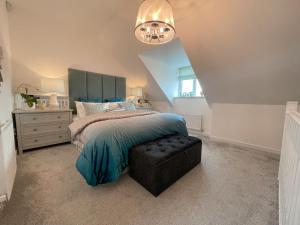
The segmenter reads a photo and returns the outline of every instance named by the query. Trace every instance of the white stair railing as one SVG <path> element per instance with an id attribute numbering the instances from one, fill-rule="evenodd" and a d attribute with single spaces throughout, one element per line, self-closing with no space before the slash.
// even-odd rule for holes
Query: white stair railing
<path id="1" fill-rule="evenodd" d="M 298 110 L 298 102 L 289 102 L 287 105 L 283 139 L 281 154 L 279 174 L 279 221 L 280 225 L 300 225 L 300 114 Z"/>

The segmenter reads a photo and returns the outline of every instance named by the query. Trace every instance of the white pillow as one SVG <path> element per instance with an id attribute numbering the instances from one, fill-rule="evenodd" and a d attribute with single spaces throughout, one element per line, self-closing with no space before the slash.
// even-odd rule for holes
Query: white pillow
<path id="1" fill-rule="evenodd" d="M 109 109 L 109 103 L 87 103 L 83 102 L 83 104 L 85 111 L 86 115 L 89 115 L 101 112 L 104 112 Z"/>
<path id="2" fill-rule="evenodd" d="M 85 116 L 86 116 L 86 112 L 82 102 L 76 101 L 75 100 L 77 115 L 80 119 L 81 118 Z"/>

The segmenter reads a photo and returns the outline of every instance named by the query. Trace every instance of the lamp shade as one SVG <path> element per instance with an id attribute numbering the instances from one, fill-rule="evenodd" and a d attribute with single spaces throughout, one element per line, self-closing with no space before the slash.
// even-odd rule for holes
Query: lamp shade
<path id="1" fill-rule="evenodd" d="M 140 6 L 137 18 L 135 30 L 135 35 L 137 39 L 144 43 L 151 44 L 162 44 L 170 41 L 174 38 L 175 34 L 175 25 L 173 15 L 172 7 L 168 0 L 145 0 Z"/>
<path id="2" fill-rule="evenodd" d="M 143 97 L 143 89 L 141 87 L 137 87 L 135 88 L 131 88 L 131 96 L 139 97 Z"/>
<path id="3" fill-rule="evenodd" d="M 45 78 L 41 80 L 41 88 L 42 92 L 47 93 L 64 93 L 64 81 L 59 79 L 55 79 Z"/>

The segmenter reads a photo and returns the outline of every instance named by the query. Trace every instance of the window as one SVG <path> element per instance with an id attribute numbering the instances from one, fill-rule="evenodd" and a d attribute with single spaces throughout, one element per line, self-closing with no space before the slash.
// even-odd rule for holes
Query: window
<path id="1" fill-rule="evenodd" d="M 202 89 L 196 76 L 191 66 L 187 66 L 189 67 L 183 67 L 178 70 L 179 75 L 178 96 L 181 97 L 202 97 L 203 95 Z"/>

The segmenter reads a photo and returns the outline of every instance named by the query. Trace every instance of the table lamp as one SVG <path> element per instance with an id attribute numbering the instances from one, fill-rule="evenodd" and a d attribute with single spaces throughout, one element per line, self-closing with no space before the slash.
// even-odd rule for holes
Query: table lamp
<path id="1" fill-rule="evenodd" d="M 45 78 L 41 80 L 41 88 L 42 92 L 50 96 L 49 99 L 49 108 L 51 109 L 55 109 L 59 108 L 59 105 L 57 97 L 58 94 L 63 94 L 64 92 L 64 81 L 59 79 L 58 79 Z"/>
<path id="2" fill-rule="evenodd" d="M 128 100 L 135 104 L 136 105 L 140 105 L 144 102 L 142 101 L 144 97 L 143 94 L 143 88 L 141 87 L 134 87 L 136 88 L 131 88 L 130 91 L 130 97 L 129 95 Z"/>
<path id="3" fill-rule="evenodd" d="M 138 97 L 139 98 L 143 98 L 143 88 L 139 87 L 134 87 L 136 88 L 131 88 L 130 93 L 131 91 L 131 96 Z"/>

